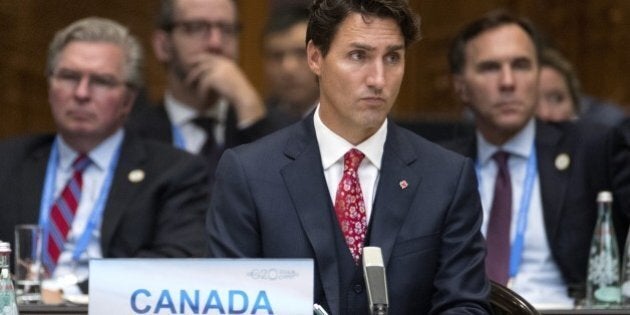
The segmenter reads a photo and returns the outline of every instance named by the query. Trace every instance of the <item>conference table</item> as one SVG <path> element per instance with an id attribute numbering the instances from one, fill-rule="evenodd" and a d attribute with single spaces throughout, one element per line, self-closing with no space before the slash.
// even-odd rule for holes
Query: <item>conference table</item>
<path id="1" fill-rule="evenodd" d="M 28 305 L 19 305 L 19 311 L 20 315 L 59 315 L 63 314 L 72 315 L 79 315 L 88 314 L 88 307 L 84 305 L 56 305 L 34 304 L 30 304 Z"/>
<path id="2" fill-rule="evenodd" d="M 625 315 L 630 314 L 630 309 L 573 309 L 571 310 L 540 310 L 540 313 L 544 315 L 610 315 L 623 314 Z"/>
<path id="3" fill-rule="evenodd" d="M 21 315 L 58 315 L 62 314 L 73 315 L 83 315 L 88 313 L 88 306 L 70 305 L 20 305 L 19 310 Z M 630 310 L 626 309 L 576 309 L 572 310 L 543 310 L 539 312 L 544 315 L 605 315 L 630 314 Z"/>

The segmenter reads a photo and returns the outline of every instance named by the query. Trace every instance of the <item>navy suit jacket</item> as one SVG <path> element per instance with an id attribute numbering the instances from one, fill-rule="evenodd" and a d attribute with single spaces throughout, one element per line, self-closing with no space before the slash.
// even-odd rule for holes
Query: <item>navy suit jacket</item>
<path id="1" fill-rule="evenodd" d="M 162 104 L 158 105 L 146 104 L 136 104 L 140 105 L 135 109 L 127 122 L 127 128 L 145 138 L 151 139 L 171 144 L 173 143 L 172 125 L 165 108 Z M 224 148 L 229 148 L 255 140 L 284 126 L 284 122 L 274 119 L 265 117 L 247 128 L 241 129 L 237 128 L 237 120 L 236 113 L 231 105 L 228 110 L 226 121 L 225 138 Z"/>
<path id="2" fill-rule="evenodd" d="M 547 123 L 536 121 L 535 145 L 537 154 L 538 170 L 546 235 L 553 257 L 559 268 L 572 296 L 578 297 L 584 294 L 589 252 L 597 215 L 596 196 L 599 191 L 611 189 L 610 152 L 610 128 L 586 123 Z M 445 144 L 445 146 L 461 154 L 476 159 L 477 151 L 476 138 L 473 133 L 469 137 Z M 556 166 L 556 160 L 563 153 L 571 159 L 568 167 L 563 169 Z"/>
<path id="3" fill-rule="evenodd" d="M 207 178 L 208 174 L 199 158 L 156 142 L 143 140 L 126 132 L 102 220 L 100 242 L 103 256 L 111 258 L 118 257 L 207 257 L 207 240 L 204 234 L 203 219 L 208 206 Z M 40 204 L 48 160 L 55 135 L 43 135 L 17 138 L 0 142 L 0 195 L 0 239 L 14 243 L 13 229 L 16 224 L 38 224 Z M 145 177 L 140 181 L 130 181 L 129 174 L 134 170 L 143 170 Z"/>
<path id="4" fill-rule="evenodd" d="M 484 242 L 479 230 L 482 219 L 476 181 L 471 161 L 448 151 L 390 122 L 383 155 L 382 166 L 365 246 L 380 246 L 386 267 L 390 302 L 390 314 L 425 314 L 430 313 L 485 314 L 490 311 L 487 302 L 490 287 L 484 271 Z M 332 314 L 367 314 L 367 303 L 361 268 L 355 267 L 340 230 L 323 173 L 321 158 L 311 115 L 306 119 L 258 141 L 226 151 L 219 163 L 207 225 L 210 237 L 210 252 L 213 257 L 313 258 L 315 263 L 315 302 L 321 304 Z M 408 186 L 400 185 L 405 180 Z"/>

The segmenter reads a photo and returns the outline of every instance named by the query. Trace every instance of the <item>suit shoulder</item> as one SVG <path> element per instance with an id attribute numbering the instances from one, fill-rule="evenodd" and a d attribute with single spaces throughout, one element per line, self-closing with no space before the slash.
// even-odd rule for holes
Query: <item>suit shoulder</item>
<path id="1" fill-rule="evenodd" d="M 298 122 L 273 132 L 259 139 L 249 143 L 240 145 L 233 149 L 240 154 L 259 154 L 263 152 L 283 152 L 287 142 L 297 133 L 301 131 L 300 122 Z"/>
<path id="2" fill-rule="evenodd" d="M 32 135 L 24 135 L 7 138 L 0 141 L 0 150 L 25 148 L 26 149 L 36 147 L 43 145 L 47 145 L 51 144 L 54 140 L 55 136 L 54 134 L 36 134 Z"/>
<path id="3" fill-rule="evenodd" d="M 174 161 L 178 161 L 196 163 L 202 163 L 203 159 L 184 150 L 179 149 L 171 145 L 157 140 L 137 137 L 133 140 L 142 143 L 145 148 L 150 159 L 160 160 L 173 162 Z"/>
<path id="4" fill-rule="evenodd" d="M 153 139 L 165 142 L 169 142 L 171 137 L 171 125 L 164 106 L 160 105 L 147 105 L 138 109 L 134 109 L 127 120 L 125 126 L 126 129 L 135 133 L 144 138 Z"/>
<path id="5" fill-rule="evenodd" d="M 5 156 L 11 156 L 26 155 L 41 148 L 45 148 L 50 147 L 54 140 L 55 136 L 54 134 L 39 134 L 35 135 L 26 135 L 8 138 L 0 141 L 0 155 Z"/>
<path id="6" fill-rule="evenodd" d="M 604 143 L 606 138 L 610 137 L 614 131 L 614 127 L 603 125 L 595 122 L 580 120 L 575 121 L 553 123 L 547 122 L 538 122 L 537 137 L 546 137 L 555 133 L 561 134 L 564 141 L 572 143 L 576 146 L 585 147 L 589 144 L 599 144 Z"/>
<path id="7" fill-rule="evenodd" d="M 423 137 L 407 129 L 400 127 L 398 127 L 397 131 L 401 137 L 404 137 L 413 147 L 418 156 L 424 159 L 430 159 L 437 162 L 441 161 L 440 163 L 451 161 L 455 163 L 463 163 L 467 158 L 459 153 L 444 146 L 430 141 Z"/>

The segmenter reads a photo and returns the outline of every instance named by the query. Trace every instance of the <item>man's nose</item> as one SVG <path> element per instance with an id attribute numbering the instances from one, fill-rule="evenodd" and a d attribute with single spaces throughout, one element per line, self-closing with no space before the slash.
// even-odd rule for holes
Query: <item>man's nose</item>
<path id="1" fill-rule="evenodd" d="M 204 39 L 205 48 L 209 52 L 217 54 L 223 54 L 223 46 L 225 39 L 226 35 L 221 32 L 220 28 L 216 27 L 211 27 L 208 31 Z"/>
<path id="2" fill-rule="evenodd" d="M 374 61 L 371 66 L 367 78 L 367 82 L 368 86 L 373 88 L 377 90 L 381 90 L 385 84 L 385 68 L 384 64 L 380 61 Z"/>
<path id="3" fill-rule="evenodd" d="M 78 82 L 74 90 L 74 94 L 76 98 L 83 99 L 88 98 L 90 95 L 91 87 L 91 80 L 89 76 L 85 75 L 81 77 L 81 78 Z"/>
<path id="4" fill-rule="evenodd" d="M 502 67 L 500 75 L 500 84 L 502 89 L 511 89 L 514 87 L 515 83 L 514 71 L 510 68 L 512 67 L 506 65 Z"/>

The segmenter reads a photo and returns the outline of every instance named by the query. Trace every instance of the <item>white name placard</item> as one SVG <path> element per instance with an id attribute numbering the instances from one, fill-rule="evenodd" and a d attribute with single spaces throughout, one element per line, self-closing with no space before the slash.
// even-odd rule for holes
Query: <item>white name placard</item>
<path id="1" fill-rule="evenodd" d="M 300 314 L 313 315 L 314 265 L 311 259 L 102 259 L 90 261 L 89 302 L 88 310 L 90 315 L 111 314 Z"/>

